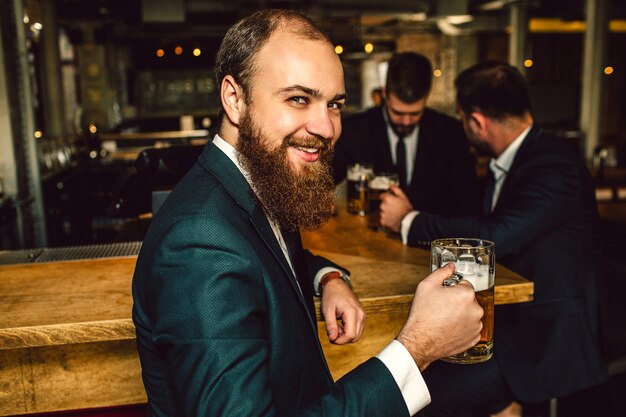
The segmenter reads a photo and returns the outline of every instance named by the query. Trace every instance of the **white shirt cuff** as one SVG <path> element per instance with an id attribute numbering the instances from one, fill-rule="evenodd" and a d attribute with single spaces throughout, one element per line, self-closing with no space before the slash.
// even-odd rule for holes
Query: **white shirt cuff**
<path id="1" fill-rule="evenodd" d="M 426 406 L 431 403 L 431 396 L 424 380 L 415 362 L 405 347 L 397 340 L 393 340 L 389 345 L 379 353 L 376 357 L 382 361 L 389 370 L 398 386 L 401 392 L 411 416 L 415 414 Z"/>
<path id="2" fill-rule="evenodd" d="M 416 216 L 420 214 L 420 211 L 415 210 L 410 212 L 402 219 L 401 224 L 401 233 L 402 243 L 407 246 L 408 236 L 412 223 Z"/>
<path id="3" fill-rule="evenodd" d="M 343 272 L 338 269 L 333 267 L 324 267 L 317 272 L 314 278 L 314 283 L 313 281 L 315 295 L 320 296 L 320 294 L 318 290 L 321 279 L 325 274 L 331 272 L 336 271 Z"/>

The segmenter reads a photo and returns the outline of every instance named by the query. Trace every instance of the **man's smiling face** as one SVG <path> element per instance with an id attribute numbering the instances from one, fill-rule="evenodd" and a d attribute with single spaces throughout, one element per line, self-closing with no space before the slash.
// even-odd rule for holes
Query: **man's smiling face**
<path id="1" fill-rule="evenodd" d="M 333 147 L 341 132 L 340 114 L 346 98 L 341 64 L 331 44 L 326 41 L 305 39 L 284 28 L 276 31 L 261 49 L 255 59 L 245 110 L 240 121 L 237 148 L 241 154 L 240 161 L 250 175 L 250 180 L 256 194 L 268 214 L 285 228 L 294 229 L 300 226 L 310 228 L 318 226 L 332 214 L 334 205 L 333 184 L 330 165 Z"/>

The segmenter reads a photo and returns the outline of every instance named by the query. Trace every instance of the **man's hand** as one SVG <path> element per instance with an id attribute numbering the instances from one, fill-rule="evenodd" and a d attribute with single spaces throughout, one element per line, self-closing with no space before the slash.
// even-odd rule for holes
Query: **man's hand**
<path id="1" fill-rule="evenodd" d="M 366 315 L 357 297 L 351 289 L 341 280 L 337 279 L 329 282 L 324 286 L 321 299 L 321 309 L 325 319 L 327 334 L 330 342 L 339 345 L 357 342 L 360 338 L 364 328 Z M 338 322 L 338 318 L 342 321 L 343 325 Z"/>
<path id="2" fill-rule="evenodd" d="M 475 298 L 474 290 L 470 282 L 464 280 L 455 286 L 445 287 L 441 283 L 454 272 L 454 264 L 451 263 L 434 271 L 418 285 L 406 324 L 396 339 L 402 343 L 412 356 L 421 372 L 433 361 L 445 357 L 462 352 L 479 342 L 482 326 L 481 319 L 484 313 Z"/>
<path id="3" fill-rule="evenodd" d="M 406 195 L 399 186 L 391 185 L 389 192 L 382 194 L 381 198 L 380 213 L 380 224 L 395 232 L 400 232 L 402 219 L 410 212 L 414 210 L 412 205 Z"/>

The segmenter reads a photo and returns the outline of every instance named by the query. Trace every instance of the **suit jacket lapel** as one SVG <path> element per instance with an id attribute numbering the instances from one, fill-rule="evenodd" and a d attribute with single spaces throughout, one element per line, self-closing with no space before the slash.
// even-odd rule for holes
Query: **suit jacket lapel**
<path id="1" fill-rule="evenodd" d="M 291 285 L 299 298 L 309 317 L 307 305 L 291 268 L 280 246 L 265 214 L 254 197 L 253 191 L 244 176 L 226 155 L 211 142 L 205 148 L 200 156 L 198 161 L 201 166 L 217 178 L 232 197 L 248 214 L 251 222 L 264 243 L 268 246 L 275 259 L 281 266 Z"/>
<path id="2" fill-rule="evenodd" d="M 389 142 L 387 127 L 384 116 L 385 107 L 382 106 L 376 111 L 374 120 L 372 124 L 372 132 L 367 132 L 375 141 L 372 151 L 375 152 L 374 158 L 380 160 L 380 166 L 383 171 L 391 171 L 395 168 L 392 160 Z"/>
<path id="3" fill-rule="evenodd" d="M 425 109 L 424 115 L 419 123 L 419 127 L 417 149 L 414 164 L 413 173 L 411 179 L 411 186 L 418 186 L 422 181 L 426 174 L 426 170 L 428 166 L 428 156 L 431 155 L 431 151 L 435 138 L 432 123 L 430 122 L 431 116 L 428 109 Z"/>
<path id="4" fill-rule="evenodd" d="M 483 214 L 487 215 L 491 213 L 492 204 L 493 200 L 493 193 L 495 186 L 495 182 L 494 175 L 491 169 L 487 168 L 486 178 L 485 189 L 483 200 Z"/>
<path id="5" fill-rule="evenodd" d="M 313 323 L 316 323 L 315 310 L 313 299 L 313 289 L 309 277 L 308 270 L 303 259 L 303 250 L 301 240 L 300 232 L 292 232 L 282 231 L 283 237 L 287 246 L 293 268 L 296 274 L 296 278 L 298 282 L 303 295 Z"/>
<path id="6" fill-rule="evenodd" d="M 533 142 L 539 139 L 542 133 L 541 129 L 535 125 L 533 125 L 516 154 L 502 186 L 498 200 L 493 210 L 496 211 L 501 202 L 505 201 L 511 188 L 511 183 L 513 182 L 518 171 L 519 166 L 523 164 L 527 157 L 533 157 L 529 153 Z"/>

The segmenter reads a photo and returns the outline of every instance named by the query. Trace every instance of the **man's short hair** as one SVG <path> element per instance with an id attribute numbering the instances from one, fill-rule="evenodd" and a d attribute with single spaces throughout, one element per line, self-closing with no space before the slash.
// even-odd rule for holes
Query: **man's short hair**
<path id="1" fill-rule="evenodd" d="M 488 117 L 499 120 L 509 117 L 520 117 L 531 111 L 528 89 L 524 77 L 517 68 L 505 62 L 487 61 L 475 65 L 461 72 L 455 80 L 455 84 L 457 91 L 457 104 L 464 113 L 468 115 L 475 111 L 479 111 Z"/>
<path id="2" fill-rule="evenodd" d="M 333 45 L 327 34 L 312 20 L 301 12 L 293 10 L 271 9 L 267 9 L 256 12 L 239 21 L 230 28 L 223 39 L 216 56 L 215 71 L 218 91 L 222 81 L 226 75 L 231 75 L 243 89 L 244 99 L 248 98 L 251 77 L 255 69 L 255 58 L 260 50 L 277 29 L 282 28 L 294 33 L 295 36 L 305 39 L 326 41 Z"/>
<path id="3" fill-rule="evenodd" d="M 404 103 L 413 103 L 426 97 L 430 91 L 432 83 L 432 66 L 428 58 L 420 54 L 412 52 L 395 53 L 388 64 L 386 80 L 386 94 L 392 94 Z"/>

